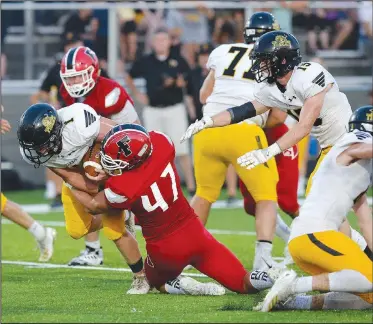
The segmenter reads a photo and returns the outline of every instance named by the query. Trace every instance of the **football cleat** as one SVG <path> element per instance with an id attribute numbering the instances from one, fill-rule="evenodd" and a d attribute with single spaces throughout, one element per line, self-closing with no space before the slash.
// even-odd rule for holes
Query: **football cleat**
<path id="1" fill-rule="evenodd" d="M 197 281 L 190 277 L 181 277 L 180 280 L 180 287 L 186 294 L 191 295 L 197 295 L 201 296 L 203 295 L 216 296 L 220 296 L 225 294 L 225 288 L 218 284 L 210 282 L 206 283 L 202 283 Z"/>
<path id="2" fill-rule="evenodd" d="M 80 252 L 82 253 L 77 257 L 73 258 L 68 264 L 70 266 L 95 266 L 102 265 L 103 263 L 103 251 L 101 246 L 99 249 L 96 249 L 86 246 L 86 248 Z"/>
<path id="3" fill-rule="evenodd" d="M 56 230 L 52 228 L 48 227 L 46 228 L 45 229 L 45 236 L 42 240 L 38 241 L 37 242 L 38 248 L 40 251 L 40 255 L 38 261 L 41 262 L 48 262 L 51 258 L 53 254 L 54 246 L 54 242 L 56 238 L 57 234 Z"/>
<path id="4" fill-rule="evenodd" d="M 282 302 L 286 300 L 293 294 L 294 294 L 293 289 L 293 283 L 297 276 L 296 272 L 293 270 L 286 270 L 281 274 L 267 294 L 263 301 L 253 308 L 254 311 L 268 312 L 272 310 L 276 305 L 278 303 Z"/>
<path id="5" fill-rule="evenodd" d="M 131 287 L 127 292 L 127 294 L 147 294 L 150 290 L 150 286 L 146 278 L 145 274 L 140 274 L 142 275 L 134 275 L 132 285 L 131 283 Z"/>

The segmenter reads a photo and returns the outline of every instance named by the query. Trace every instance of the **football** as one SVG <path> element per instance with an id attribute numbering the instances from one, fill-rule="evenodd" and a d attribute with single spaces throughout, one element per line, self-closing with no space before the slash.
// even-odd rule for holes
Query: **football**
<path id="1" fill-rule="evenodd" d="M 100 163 L 100 152 L 101 144 L 99 143 L 94 143 L 89 149 L 86 153 L 83 158 L 83 164 L 82 164 L 85 174 L 90 176 L 95 177 L 99 174 L 98 173 L 95 169 L 102 169 L 102 167 Z"/>

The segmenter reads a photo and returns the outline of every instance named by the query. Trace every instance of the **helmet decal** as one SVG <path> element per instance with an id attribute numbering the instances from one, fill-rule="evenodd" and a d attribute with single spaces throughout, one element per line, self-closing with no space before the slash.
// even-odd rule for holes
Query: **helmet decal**
<path id="1" fill-rule="evenodd" d="M 44 131 L 48 133 L 50 133 L 52 130 L 54 126 L 56 119 L 56 117 L 54 116 L 46 116 L 42 119 L 42 123 L 45 128 Z"/>
<path id="2" fill-rule="evenodd" d="M 282 35 L 277 35 L 279 36 L 276 36 L 274 41 L 272 41 L 272 45 L 277 49 L 278 48 L 286 47 L 291 48 L 291 44 L 290 40 L 288 40 L 286 36 Z"/>

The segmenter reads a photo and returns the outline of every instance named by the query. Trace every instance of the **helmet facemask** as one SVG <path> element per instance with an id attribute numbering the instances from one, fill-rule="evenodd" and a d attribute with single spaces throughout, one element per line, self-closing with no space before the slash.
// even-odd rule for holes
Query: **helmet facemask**
<path id="1" fill-rule="evenodd" d="M 84 96 L 88 93 L 93 89 L 95 85 L 95 80 L 93 79 L 94 67 L 90 65 L 86 70 L 82 71 L 67 71 L 64 73 L 60 72 L 61 78 L 66 89 L 70 96 L 74 98 L 78 98 Z M 69 79 L 78 77 L 80 76 L 83 80 L 79 83 L 71 83 Z"/>

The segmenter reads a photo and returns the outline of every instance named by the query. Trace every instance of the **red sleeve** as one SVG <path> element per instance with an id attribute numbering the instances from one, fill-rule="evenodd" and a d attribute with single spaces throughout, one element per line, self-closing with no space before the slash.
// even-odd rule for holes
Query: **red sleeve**
<path id="1" fill-rule="evenodd" d="M 66 105 L 67 106 L 72 105 L 74 103 L 74 99 L 70 96 L 64 86 L 64 84 L 61 84 L 59 91 L 62 98 Z"/>
<path id="2" fill-rule="evenodd" d="M 104 86 L 102 96 L 104 102 L 103 107 L 105 108 L 104 111 L 103 116 L 109 116 L 120 112 L 125 107 L 128 100 L 130 101 L 133 106 L 133 101 L 124 88 L 120 84 L 113 80 L 104 78 L 101 78 L 102 82 Z"/>

